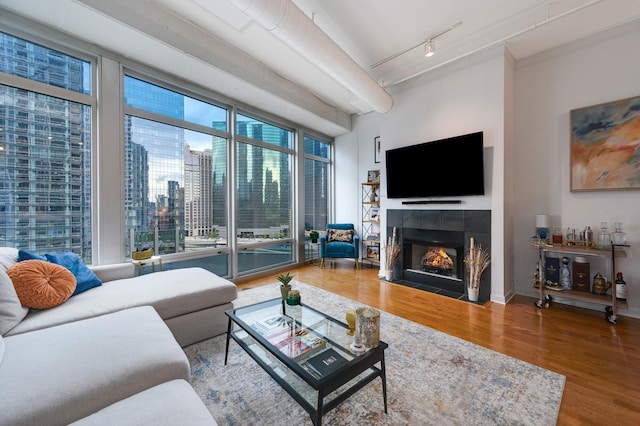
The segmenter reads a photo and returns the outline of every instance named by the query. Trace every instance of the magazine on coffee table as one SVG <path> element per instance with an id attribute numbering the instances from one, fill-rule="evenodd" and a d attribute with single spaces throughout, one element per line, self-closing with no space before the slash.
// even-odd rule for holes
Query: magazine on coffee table
<path id="1" fill-rule="evenodd" d="M 310 370 L 322 377 L 330 374 L 338 369 L 348 363 L 347 359 L 342 356 L 333 348 L 329 348 L 308 359 L 305 364 Z"/>
<path id="2" fill-rule="evenodd" d="M 288 327 L 283 330 L 280 330 L 266 337 L 268 341 L 289 358 L 297 358 L 303 355 L 307 356 L 325 348 L 326 341 L 320 337 L 312 333 L 305 329 L 297 329 Z"/>

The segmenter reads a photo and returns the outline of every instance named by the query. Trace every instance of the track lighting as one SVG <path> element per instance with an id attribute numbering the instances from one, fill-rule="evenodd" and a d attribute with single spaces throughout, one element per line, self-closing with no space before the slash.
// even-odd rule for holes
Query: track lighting
<path id="1" fill-rule="evenodd" d="M 462 21 L 455 24 L 436 33 L 424 40 L 403 50 L 377 62 L 377 63 L 371 65 L 371 68 L 374 68 L 383 64 L 420 46 L 424 43 L 425 49 L 425 57 L 432 57 L 435 53 L 435 38 L 439 37 L 452 30 L 462 25 Z"/>
<path id="2" fill-rule="evenodd" d="M 435 53 L 435 42 L 432 40 L 428 40 L 425 45 L 425 57 L 430 57 L 434 55 Z"/>

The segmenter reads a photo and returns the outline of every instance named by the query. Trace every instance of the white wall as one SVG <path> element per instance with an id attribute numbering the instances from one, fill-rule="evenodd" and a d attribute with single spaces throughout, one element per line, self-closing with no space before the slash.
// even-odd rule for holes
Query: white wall
<path id="1" fill-rule="evenodd" d="M 400 200 L 386 198 L 386 182 L 384 153 L 379 164 L 373 164 L 373 138 L 380 135 L 383 153 L 388 149 L 479 131 L 484 131 L 485 157 L 485 174 L 486 196 L 464 197 L 461 205 L 445 205 L 410 206 L 414 209 L 443 209 L 492 210 L 499 209 L 492 222 L 492 299 L 499 302 L 505 302 L 505 278 L 502 273 L 493 273 L 494 269 L 504 271 L 504 252 L 511 249 L 504 242 L 503 224 L 504 189 L 503 179 L 504 135 L 504 87 L 505 57 L 503 48 L 498 47 L 449 65 L 429 74 L 390 89 L 395 102 L 392 110 L 385 114 L 372 113 L 356 118 L 353 133 L 336 139 L 337 147 L 349 143 L 357 143 L 359 147 L 358 181 L 342 182 L 337 178 L 338 189 L 349 184 L 360 188 L 360 183 L 366 181 L 367 170 L 381 169 L 381 208 L 382 212 L 381 239 L 386 240 L 386 209 L 404 209 Z M 439 178 L 428 174 L 428 164 L 425 164 L 425 180 Z M 360 218 L 360 212 L 355 210 L 351 213 Z M 336 166 L 340 170 L 340 161 L 337 157 Z"/>
<path id="2" fill-rule="evenodd" d="M 617 260 L 617 270 L 623 272 L 627 283 L 629 308 L 618 313 L 640 318 L 640 247 L 640 191 L 604 191 L 571 193 L 569 178 L 569 152 L 570 134 L 569 111 L 573 109 L 640 95 L 640 56 L 637 51 L 640 40 L 640 20 L 513 64 L 510 55 L 496 48 L 462 60 L 399 86 L 390 89 L 395 101 L 393 109 L 387 114 L 369 114 L 356 119 L 353 133 L 337 138 L 337 144 L 357 144 L 359 153 L 353 153 L 352 159 L 358 158 L 357 180 L 336 182 L 340 192 L 350 185 L 357 193 L 368 169 L 379 168 L 382 172 L 382 210 L 403 208 L 400 200 L 387 200 L 385 187 L 384 155 L 380 164 L 374 164 L 372 154 L 373 137 L 380 135 L 383 150 L 480 130 L 485 132 L 487 192 L 485 197 L 466 197 L 460 209 L 492 209 L 492 301 L 508 301 L 513 293 L 535 296 L 532 287 L 537 251 L 531 247 L 535 213 L 552 214 L 554 227 L 582 229 L 590 225 L 596 235 L 601 221 L 622 222 L 631 248 L 627 249 L 627 258 Z M 598 272 L 609 275 L 608 262 L 591 259 L 591 276 Z M 360 217 L 359 204 L 351 207 L 349 217 Z M 568 301 L 577 305 L 602 310 L 600 306 Z M 383 213 L 382 238 L 386 227 Z M 421 207 L 435 210 L 439 206 Z"/>
<path id="3" fill-rule="evenodd" d="M 513 177 L 516 190 L 515 223 L 515 280 L 518 293 L 531 294 L 531 286 L 537 255 L 530 247 L 529 237 L 534 234 L 534 217 L 536 213 L 552 214 L 554 226 L 560 226 L 564 231 L 568 226 L 580 230 L 590 225 L 596 235 L 601 221 L 622 222 L 632 247 L 627 250 L 627 257 L 616 262 L 616 269 L 624 273 L 629 295 L 629 310 L 619 313 L 640 317 L 640 265 L 637 261 L 640 255 L 640 191 L 620 191 L 570 192 L 569 158 L 570 138 L 569 110 L 640 95 L 640 56 L 638 48 L 640 44 L 640 20 L 621 27 L 517 63 L 515 82 L 515 171 Z M 608 275 L 606 265 L 591 263 L 591 276 L 599 271 Z"/>

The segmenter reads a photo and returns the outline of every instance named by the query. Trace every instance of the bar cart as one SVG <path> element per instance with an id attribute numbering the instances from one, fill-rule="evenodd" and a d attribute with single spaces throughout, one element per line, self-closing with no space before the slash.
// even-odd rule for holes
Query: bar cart
<path id="1" fill-rule="evenodd" d="M 548 308 L 554 297 L 570 299 L 597 304 L 605 306 L 605 319 L 612 324 L 616 324 L 618 307 L 624 309 L 628 307 L 626 300 L 621 300 L 616 298 L 616 285 L 614 277 L 616 276 L 616 258 L 626 257 L 625 247 L 629 247 L 629 244 L 617 244 L 611 243 L 610 249 L 601 249 L 588 247 L 544 244 L 544 242 L 536 242 L 533 247 L 538 249 L 538 268 L 539 284 L 538 288 L 539 298 L 535 301 L 535 305 L 539 308 Z M 563 254 L 569 256 L 590 256 L 610 259 L 611 285 L 611 295 L 606 295 L 595 294 L 589 291 L 579 291 L 566 289 L 560 292 L 553 292 L 557 296 L 552 296 L 549 292 L 554 290 L 547 290 L 545 286 L 546 281 L 545 276 L 546 267 L 545 266 L 547 253 L 554 253 Z"/>

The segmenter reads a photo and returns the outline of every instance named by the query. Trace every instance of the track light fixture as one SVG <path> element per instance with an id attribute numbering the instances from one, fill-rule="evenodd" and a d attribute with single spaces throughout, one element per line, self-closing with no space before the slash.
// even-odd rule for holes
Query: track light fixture
<path id="1" fill-rule="evenodd" d="M 374 68 L 387 62 L 424 44 L 425 46 L 425 57 L 432 57 L 435 53 L 435 44 L 434 42 L 435 38 L 439 37 L 452 30 L 462 25 L 462 21 L 461 21 L 439 32 L 416 44 L 395 54 L 388 57 L 370 66 Z"/>
<path id="2" fill-rule="evenodd" d="M 435 53 L 435 42 L 432 40 L 428 40 L 425 45 L 425 57 L 430 57 L 434 55 Z"/>

